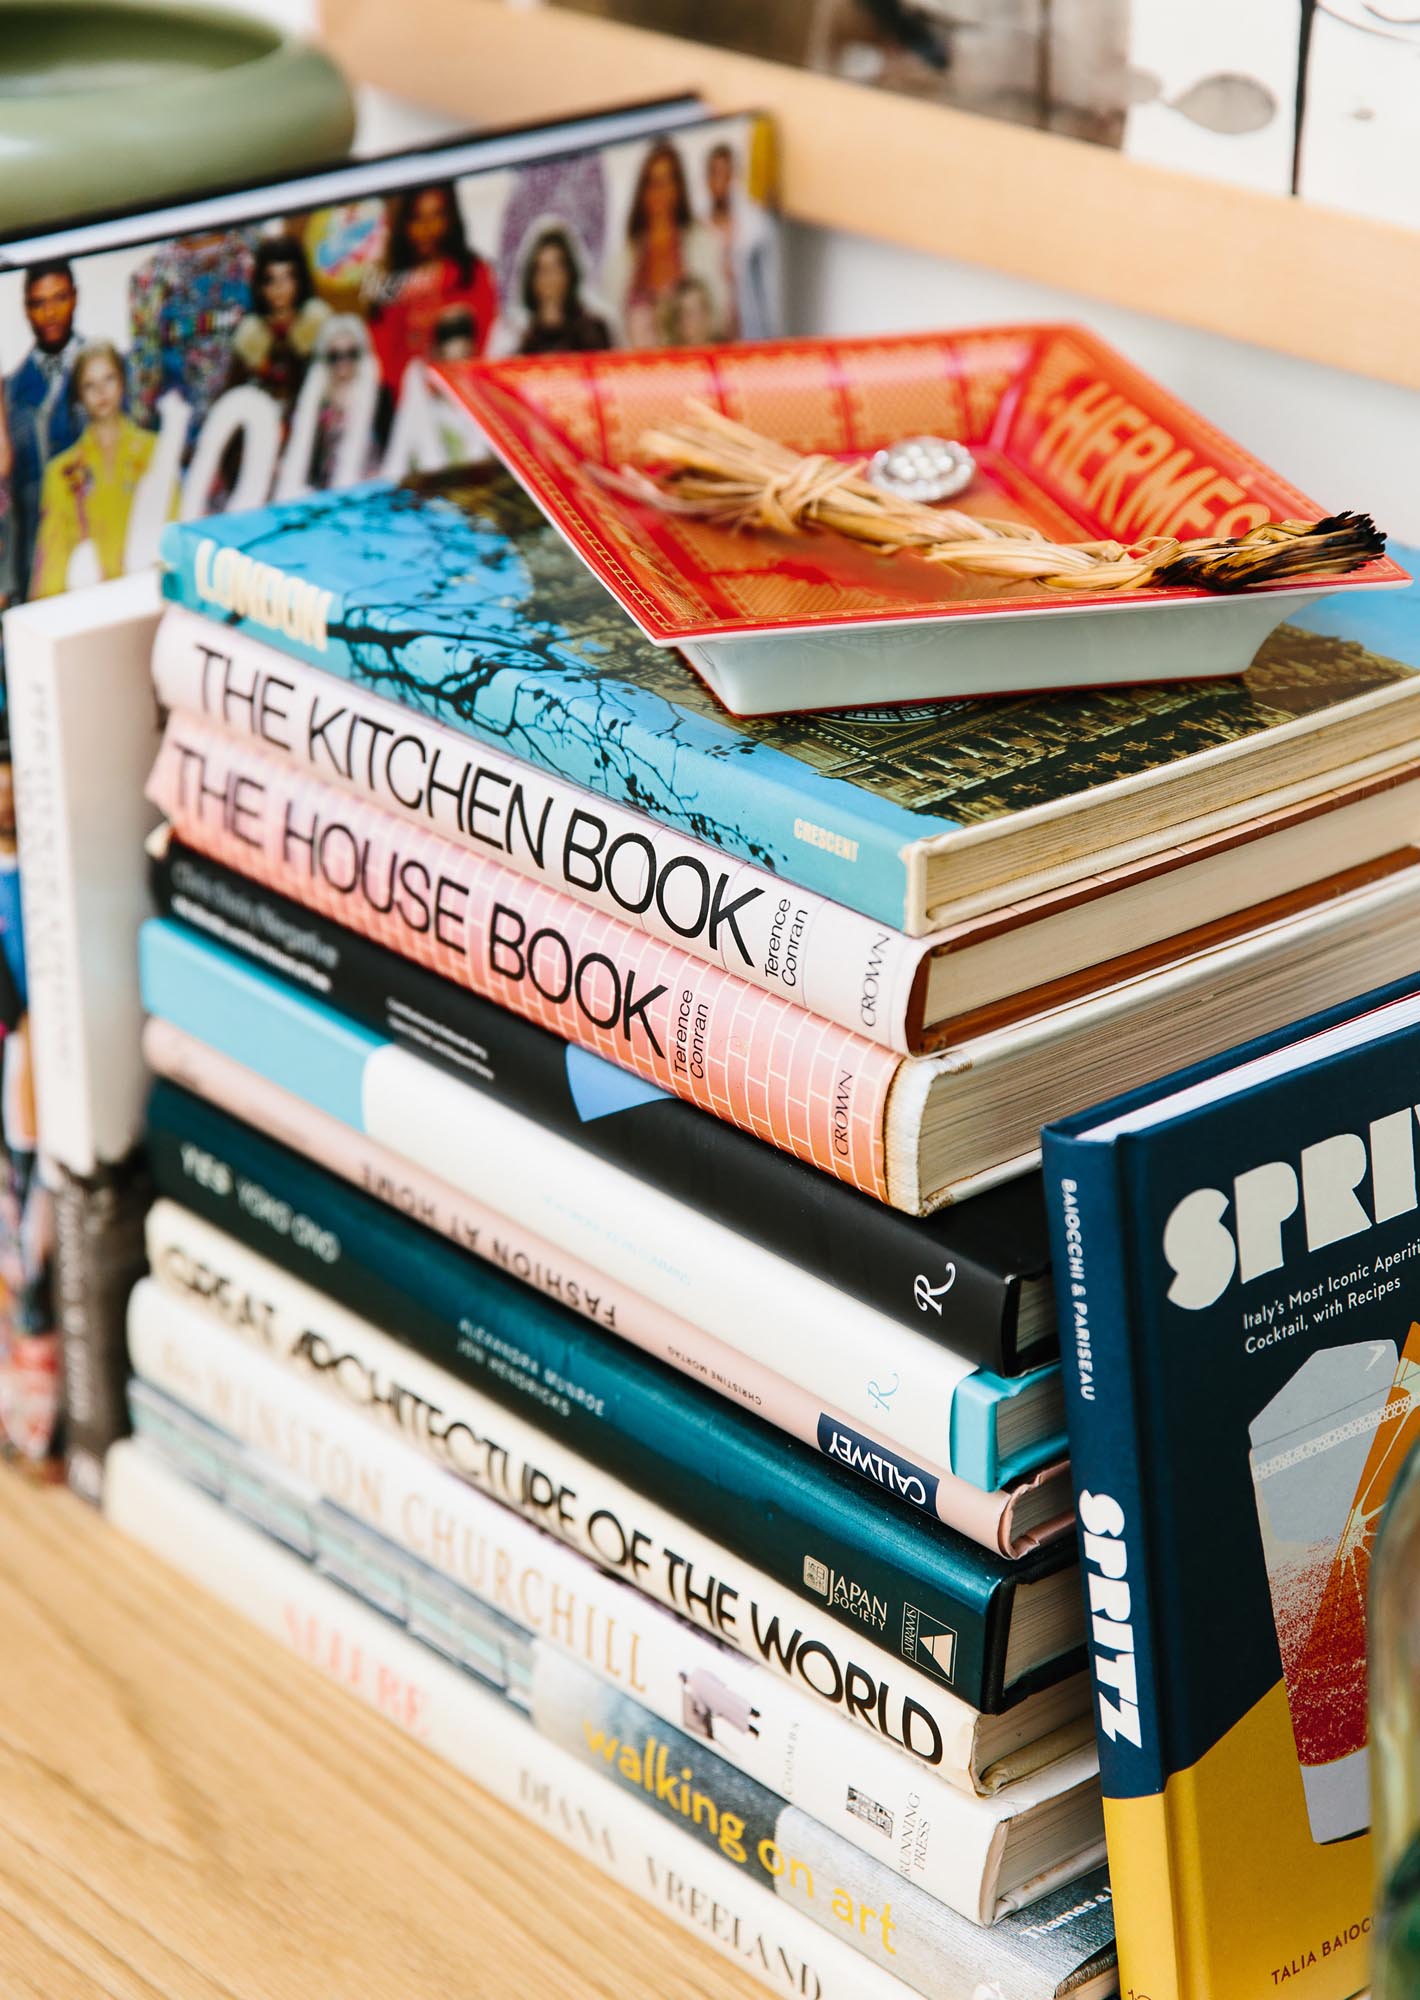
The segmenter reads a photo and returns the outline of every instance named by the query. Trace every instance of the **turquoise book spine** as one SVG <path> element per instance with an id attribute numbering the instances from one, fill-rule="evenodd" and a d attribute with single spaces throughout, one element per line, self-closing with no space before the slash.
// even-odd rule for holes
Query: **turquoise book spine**
<path id="1" fill-rule="evenodd" d="M 176 1087 L 161 1083 L 153 1095 L 149 1147 L 157 1189 L 509 1407 L 521 1412 L 658 1504 L 705 1530 L 793 1593 L 812 1599 L 841 1623 L 905 1658 L 976 1708 L 990 1713 L 1079 1667 L 1078 1633 L 1061 1635 L 1066 1651 L 1007 1682 L 1006 1659 L 1018 1589 L 1069 1565 L 1074 1553 L 1060 1542 L 1008 1563 L 947 1529 L 906 1514 L 815 1453 L 302 1159 Z M 918 1642 L 923 1631 L 951 1635 L 925 1655 Z M 192 1169 L 203 1157 L 221 1162 L 221 1174 Z M 299 1232 L 281 1223 L 295 1213 L 304 1218 Z"/>

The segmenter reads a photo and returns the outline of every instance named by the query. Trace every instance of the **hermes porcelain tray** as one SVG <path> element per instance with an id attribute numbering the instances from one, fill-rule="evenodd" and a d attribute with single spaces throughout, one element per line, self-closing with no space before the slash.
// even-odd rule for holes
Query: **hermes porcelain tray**
<path id="1" fill-rule="evenodd" d="M 446 365 L 435 371 L 479 423 L 495 451 L 650 640 L 679 647 L 732 712 L 745 715 L 1124 682 L 1238 674 L 1286 614 L 1330 591 L 1402 585 L 1406 573 L 1383 557 L 1346 576 L 1300 577 L 1227 596 L 1180 588 L 1080 593 L 957 575 L 908 554 L 886 557 L 835 534 L 740 531 L 667 513 L 598 475 L 636 461 L 643 432 L 682 419 L 693 397 L 794 448 L 854 460 L 919 433 L 966 443 L 978 466 L 972 484 L 949 504 L 969 514 L 1024 520 L 1057 542 L 1242 534 L 1265 519 L 1315 519 L 1366 499 L 1349 493 L 1314 503 L 1087 332 L 1071 326 L 1020 326 L 900 337 L 784 340 L 743 347 L 587 354 Z"/>

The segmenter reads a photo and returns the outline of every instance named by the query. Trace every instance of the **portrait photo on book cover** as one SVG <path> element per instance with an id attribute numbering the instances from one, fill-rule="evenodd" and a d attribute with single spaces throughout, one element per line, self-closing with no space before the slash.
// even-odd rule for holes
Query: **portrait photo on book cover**
<path id="1" fill-rule="evenodd" d="M 127 574 L 154 562 L 164 522 L 487 456 L 473 423 L 425 374 L 425 362 L 493 355 L 566 353 L 768 336 L 779 329 L 777 243 L 768 124 L 748 115 L 462 176 L 229 227 L 41 260 L 0 272 L 0 607 Z"/>

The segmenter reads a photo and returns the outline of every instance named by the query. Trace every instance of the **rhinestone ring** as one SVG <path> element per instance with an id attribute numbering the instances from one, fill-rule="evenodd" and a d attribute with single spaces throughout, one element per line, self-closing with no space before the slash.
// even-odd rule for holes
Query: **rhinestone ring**
<path id="1" fill-rule="evenodd" d="M 908 437 L 874 453 L 866 472 L 870 482 L 887 492 L 915 502 L 934 503 L 955 496 L 969 485 L 977 470 L 973 455 L 959 442 L 928 435 Z"/>

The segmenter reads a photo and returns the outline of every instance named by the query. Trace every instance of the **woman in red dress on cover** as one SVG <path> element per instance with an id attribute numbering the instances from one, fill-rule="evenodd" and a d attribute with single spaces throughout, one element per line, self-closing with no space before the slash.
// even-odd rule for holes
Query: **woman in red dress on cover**
<path id="1" fill-rule="evenodd" d="M 679 151 L 668 138 L 652 142 L 642 162 L 630 204 L 624 245 L 610 263 L 606 282 L 612 297 L 619 300 L 627 345 L 635 347 L 674 345 L 682 339 L 674 322 L 677 290 L 689 281 L 703 288 L 707 336 L 714 341 L 724 337 L 726 322 L 721 249 L 715 234 L 693 216 L 685 169 Z"/>
<path id="2" fill-rule="evenodd" d="M 441 323 L 473 324 L 473 352 L 482 353 L 498 313 L 497 289 L 490 268 L 468 244 L 452 184 L 436 183 L 409 190 L 392 203 L 387 273 L 378 285 L 367 319 L 385 390 L 396 397 L 408 362 L 428 358 L 439 344 Z"/>

